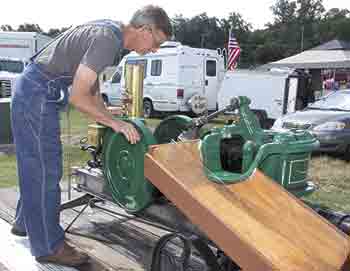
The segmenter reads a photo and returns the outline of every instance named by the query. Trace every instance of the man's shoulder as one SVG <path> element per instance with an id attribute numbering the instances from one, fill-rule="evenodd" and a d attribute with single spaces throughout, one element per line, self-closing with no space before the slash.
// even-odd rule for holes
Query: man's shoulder
<path id="1" fill-rule="evenodd" d="M 98 20 L 90 21 L 85 23 L 80 27 L 95 29 L 91 33 L 96 36 L 103 36 L 115 39 L 122 41 L 123 38 L 122 33 L 122 24 L 119 22 L 111 20 L 105 19 L 100 19 L 102 20 Z"/>

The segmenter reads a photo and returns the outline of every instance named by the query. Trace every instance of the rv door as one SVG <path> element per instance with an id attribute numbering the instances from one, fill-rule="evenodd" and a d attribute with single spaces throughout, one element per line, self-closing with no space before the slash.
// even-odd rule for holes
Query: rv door
<path id="1" fill-rule="evenodd" d="M 284 102 L 284 107 L 283 114 L 295 112 L 297 95 L 298 83 L 298 77 L 296 77 L 290 76 L 287 80 L 285 97 Z"/>
<path id="2" fill-rule="evenodd" d="M 204 68 L 205 66 L 204 79 L 204 94 L 207 99 L 208 106 L 208 110 L 216 110 L 217 104 L 217 96 L 219 84 L 218 75 L 218 69 L 217 60 L 214 58 L 206 58 Z"/>

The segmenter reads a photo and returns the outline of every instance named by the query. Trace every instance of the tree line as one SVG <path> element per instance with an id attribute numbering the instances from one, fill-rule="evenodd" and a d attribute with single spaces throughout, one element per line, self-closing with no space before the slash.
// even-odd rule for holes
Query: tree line
<path id="1" fill-rule="evenodd" d="M 346 9 L 332 8 L 326 12 L 323 4 L 323 0 L 276 0 L 275 4 L 270 7 L 272 11 L 272 22 L 266 24 L 263 29 L 253 30 L 251 23 L 247 22 L 239 13 L 234 11 L 226 18 L 209 17 L 205 12 L 191 18 L 186 18 L 181 15 L 176 15 L 172 20 L 175 39 L 185 45 L 214 49 L 226 47 L 228 40 L 228 34 L 231 27 L 242 49 L 238 67 L 251 67 L 277 60 L 290 56 L 336 38 L 341 40 L 350 41 L 350 11 Z M 53 28 L 46 32 L 43 31 L 38 24 L 23 23 L 16 30 L 9 25 L 1 25 L 0 29 L 4 31 L 32 31 L 42 33 L 52 37 L 56 36 L 68 28 Z"/>

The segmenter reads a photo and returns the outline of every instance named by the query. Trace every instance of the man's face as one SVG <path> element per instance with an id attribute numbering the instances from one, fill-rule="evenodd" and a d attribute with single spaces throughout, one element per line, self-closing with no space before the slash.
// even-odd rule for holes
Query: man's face
<path id="1" fill-rule="evenodd" d="M 145 25 L 138 29 L 137 28 L 138 34 L 138 36 L 136 44 L 134 45 L 134 49 L 137 53 L 142 55 L 146 54 L 150 52 L 156 52 L 159 48 L 161 44 L 167 40 L 166 36 L 162 31 L 150 26 Z"/>

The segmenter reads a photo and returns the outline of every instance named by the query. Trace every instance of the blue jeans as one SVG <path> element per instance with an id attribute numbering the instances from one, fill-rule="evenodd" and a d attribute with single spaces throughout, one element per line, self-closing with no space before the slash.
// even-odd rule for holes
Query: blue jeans
<path id="1" fill-rule="evenodd" d="M 35 257 L 51 255 L 63 244 L 64 236 L 64 231 L 59 223 L 59 213 L 61 194 L 59 183 L 62 176 L 62 148 L 60 138 L 59 112 L 67 102 L 68 93 L 67 88 L 70 78 L 48 74 L 38 64 L 30 64 L 17 81 L 11 109 L 12 127 L 17 159 L 20 197 L 18 201 L 15 224 L 21 230 L 26 231 L 29 239 L 32 253 Z M 60 98 L 63 92 L 65 99 Z"/>

